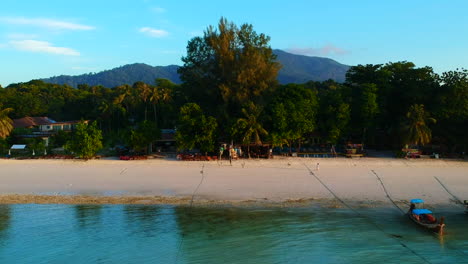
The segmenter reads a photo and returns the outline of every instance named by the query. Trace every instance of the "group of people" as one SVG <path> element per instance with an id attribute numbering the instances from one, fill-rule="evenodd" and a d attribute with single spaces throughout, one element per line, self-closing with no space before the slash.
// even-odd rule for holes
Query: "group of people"
<path id="1" fill-rule="evenodd" d="M 242 149 L 237 147 L 231 146 L 233 145 L 228 146 L 225 144 L 224 144 L 220 146 L 219 153 L 219 159 L 221 159 L 225 151 L 227 151 L 229 156 L 229 160 L 232 161 L 232 159 L 237 159 L 242 156 Z"/>

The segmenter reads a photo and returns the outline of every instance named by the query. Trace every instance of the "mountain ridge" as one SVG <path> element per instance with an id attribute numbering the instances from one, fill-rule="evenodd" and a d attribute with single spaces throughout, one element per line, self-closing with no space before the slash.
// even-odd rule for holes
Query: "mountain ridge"
<path id="1" fill-rule="evenodd" d="M 124 84 L 132 84 L 138 81 L 152 84 L 158 78 L 163 78 L 168 79 L 177 84 L 181 83 L 177 70 L 180 66 L 176 65 L 160 66 L 153 66 L 143 63 L 132 63 L 96 73 L 90 73 L 72 76 L 68 75 L 63 75 L 40 79 L 46 82 L 60 84 L 67 84 L 75 88 L 80 84 L 86 84 L 91 86 L 100 85 L 107 87 L 115 87 Z M 321 57 L 316 57 L 292 54 L 275 48 L 274 52 L 277 56 L 277 60 L 283 65 L 278 75 L 278 80 L 281 84 L 292 83 L 304 83 L 308 81 L 324 81 L 330 79 L 340 82 L 344 82 L 346 72 L 350 66 L 342 64 L 332 59 Z"/>

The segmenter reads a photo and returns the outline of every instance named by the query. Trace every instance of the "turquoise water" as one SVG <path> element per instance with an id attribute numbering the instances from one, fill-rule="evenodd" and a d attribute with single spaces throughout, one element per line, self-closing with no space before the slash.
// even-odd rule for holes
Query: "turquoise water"
<path id="1" fill-rule="evenodd" d="M 468 216 L 457 210 L 441 212 L 446 216 L 447 234 L 443 240 L 416 226 L 394 209 L 360 209 L 358 214 L 345 209 L 295 208 L 291 209 L 251 208 L 193 208 L 168 206 L 109 205 L 0 205 L 0 263 L 468 263 Z"/>

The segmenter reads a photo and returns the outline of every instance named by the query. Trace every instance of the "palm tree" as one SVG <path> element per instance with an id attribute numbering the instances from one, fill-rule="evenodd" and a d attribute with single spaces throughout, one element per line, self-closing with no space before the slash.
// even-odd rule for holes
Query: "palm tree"
<path id="1" fill-rule="evenodd" d="M 242 112 L 245 118 L 239 118 L 236 123 L 235 129 L 233 134 L 240 134 L 242 139 L 242 143 L 248 145 L 248 154 L 250 159 L 250 145 L 253 141 L 256 145 L 261 145 L 262 143 L 261 139 L 261 135 L 268 135 L 268 132 L 263 128 L 262 124 L 258 121 L 258 117 L 259 117 L 262 109 L 254 104 L 255 103 L 250 102 L 246 108 L 242 108 Z"/>
<path id="2" fill-rule="evenodd" d="M 144 104 L 145 109 L 144 114 L 144 119 L 146 122 L 147 118 L 147 104 L 151 96 L 151 89 L 149 85 L 143 82 L 135 82 L 133 86 L 133 87 L 136 91 L 138 97 Z"/>
<path id="3" fill-rule="evenodd" d="M 121 106 L 126 111 L 122 111 L 127 115 L 128 119 L 132 118 L 132 123 L 133 121 L 133 113 L 132 108 L 134 108 L 138 101 L 138 99 L 135 93 L 136 88 L 135 90 L 131 86 L 124 84 L 115 88 L 117 95 L 114 99 L 112 103 L 116 106 Z"/>
<path id="4" fill-rule="evenodd" d="M 436 123 L 436 119 L 429 117 L 428 113 L 424 109 L 424 105 L 420 104 L 415 104 L 410 106 L 408 113 L 406 115 L 406 123 L 404 127 L 405 132 L 406 136 L 406 143 L 418 145 L 424 145 L 430 142 L 432 137 L 431 129 L 428 126 L 429 123 Z"/>
<path id="5" fill-rule="evenodd" d="M 149 96 L 149 101 L 151 102 L 153 106 L 154 116 L 154 120 L 156 124 L 158 124 L 157 115 L 157 106 L 161 103 L 170 101 L 172 99 L 171 94 L 171 88 L 165 87 L 164 88 L 164 83 L 158 83 L 158 80 L 157 82 L 157 86 L 153 86 L 151 89 Z"/>
<path id="6" fill-rule="evenodd" d="M 14 110 L 11 108 L 6 108 L 2 110 L 0 110 L 0 138 L 5 138 L 10 134 L 13 129 L 13 123 L 12 119 L 9 118 L 8 114 Z"/>

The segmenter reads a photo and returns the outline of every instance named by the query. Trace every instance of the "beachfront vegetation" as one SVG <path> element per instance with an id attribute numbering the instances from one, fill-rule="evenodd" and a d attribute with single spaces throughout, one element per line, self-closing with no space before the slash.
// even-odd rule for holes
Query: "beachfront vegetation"
<path id="1" fill-rule="evenodd" d="M 415 104 L 410 106 L 410 108 L 406 116 L 405 124 L 403 127 L 404 131 L 403 131 L 406 136 L 405 143 L 409 144 L 418 145 L 424 145 L 430 143 L 432 138 L 432 134 L 429 124 L 436 123 L 435 119 L 428 116 L 428 113 L 424 109 L 424 105 L 420 104 Z"/>
<path id="2" fill-rule="evenodd" d="M 13 111 L 13 109 L 11 108 L 6 108 L 2 109 L 0 103 L 0 137 L 1 139 L 5 139 L 11 132 L 13 129 L 13 124 L 12 126 L 13 121 L 11 119 L 8 115 L 9 113 Z"/>
<path id="3" fill-rule="evenodd" d="M 179 120 L 177 124 L 177 131 L 175 135 L 175 138 L 178 143 L 178 150 L 188 150 L 197 149 L 204 153 L 214 151 L 216 140 L 215 134 L 217 129 L 217 122 L 215 118 L 211 116 L 205 116 L 200 106 L 194 103 L 187 103 L 181 107 Z"/>
<path id="4" fill-rule="evenodd" d="M 97 127 L 97 122 L 95 121 L 90 124 L 83 122 L 77 124 L 76 128 L 73 132 L 70 139 L 65 143 L 65 149 L 73 153 L 80 158 L 85 159 L 89 159 L 95 156 L 98 150 L 102 149 L 102 132 Z"/>
<path id="5" fill-rule="evenodd" d="M 312 143 L 311 137 L 320 139 L 320 143 L 338 144 L 347 142 L 364 143 L 367 147 L 383 149 L 399 149 L 406 144 L 433 144 L 439 146 L 441 152 L 462 152 L 468 150 L 468 70 L 458 70 L 437 74 L 429 67 L 418 68 L 411 62 L 393 62 L 385 64 L 352 66 L 349 70 L 344 84 L 330 80 L 321 82 L 311 81 L 301 84 L 279 85 L 276 80 L 280 67 L 269 45 L 269 37 L 256 33 L 251 25 L 236 26 L 222 17 L 217 27 L 209 27 L 202 36 L 191 39 L 187 46 L 187 55 L 182 58 L 184 64 L 179 71 L 182 82 L 181 86 L 164 79 L 158 79 L 151 83 L 139 82 L 110 88 L 80 84 L 76 89 L 66 85 L 52 84 L 37 80 L 12 85 L 0 89 L 0 105 L 3 105 L 0 137 L 6 137 L 9 132 L 2 120 L 27 116 L 46 116 L 58 120 L 97 120 L 90 132 L 82 125 L 79 130 L 99 138 L 95 133 L 98 127 L 103 133 L 106 146 L 126 145 L 142 151 L 159 136 L 158 128 L 176 128 L 176 138 L 179 150 L 197 149 L 205 153 L 216 150 L 219 142 L 242 144 L 266 142 L 276 146 L 298 147 Z M 90 144 L 83 136 L 84 146 L 94 146 L 81 156 L 88 157 L 97 150 L 98 144 Z M 68 148 L 78 154 L 79 150 L 76 133 L 73 140 L 69 141 Z M 54 142 L 65 141 L 60 134 Z M 8 142 L 13 142 L 15 137 L 9 136 Z"/>

